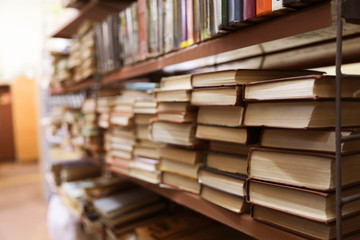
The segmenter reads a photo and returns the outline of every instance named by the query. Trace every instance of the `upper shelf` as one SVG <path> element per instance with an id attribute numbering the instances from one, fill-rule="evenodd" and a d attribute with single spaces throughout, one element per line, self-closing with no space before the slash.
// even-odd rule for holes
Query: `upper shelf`
<path id="1" fill-rule="evenodd" d="M 79 10 L 79 11 L 74 17 L 70 19 L 63 25 L 53 33 L 49 37 L 66 38 L 71 38 L 77 31 L 80 26 L 84 20 L 89 20 L 100 21 L 110 14 L 117 13 L 121 10 L 126 8 L 132 2 L 125 0 L 120 1 L 112 0 L 92 0 Z"/>

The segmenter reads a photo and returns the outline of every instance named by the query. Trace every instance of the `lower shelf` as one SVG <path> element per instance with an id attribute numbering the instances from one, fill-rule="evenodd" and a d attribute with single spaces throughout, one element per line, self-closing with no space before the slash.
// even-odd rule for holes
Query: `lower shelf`
<path id="1" fill-rule="evenodd" d="M 210 203 L 201 199 L 197 195 L 181 191 L 164 188 L 162 188 L 157 185 L 145 182 L 141 180 L 118 173 L 112 170 L 115 174 L 147 189 L 165 197 L 181 205 L 185 206 L 206 216 L 229 226 L 233 228 L 257 239 L 279 240 L 280 239 L 295 240 L 306 239 L 299 236 L 286 232 L 282 230 L 260 222 L 254 219 L 248 214 L 244 214 L 240 215 Z"/>

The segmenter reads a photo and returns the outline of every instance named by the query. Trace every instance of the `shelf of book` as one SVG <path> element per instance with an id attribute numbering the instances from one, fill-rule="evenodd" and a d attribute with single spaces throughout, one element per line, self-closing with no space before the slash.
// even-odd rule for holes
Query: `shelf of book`
<path id="1" fill-rule="evenodd" d="M 110 170 L 117 175 L 145 188 L 165 197 L 172 201 L 189 208 L 213 219 L 229 226 L 233 228 L 257 239 L 262 239 L 275 240 L 282 239 L 295 240 L 306 239 L 301 237 L 271 226 L 265 224 L 255 220 L 248 214 L 242 214 L 240 215 L 220 207 L 201 199 L 198 195 L 181 191 L 160 187 L 157 185 L 153 184 L 128 176 L 126 176 L 115 170 Z"/>
<path id="2" fill-rule="evenodd" d="M 102 20 L 107 16 L 112 13 L 116 13 L 125 8 L 132 2 L 130 1 L 122 1 L 100 0 L 92 0 L 79 10 L 79 11 L 74 17 L 70 19 L 50 35 L 50 37 L 65 38 L 71 38 L 77 31 L 82 22 L 86 20 L 91 20 L 98 21 Z"/>
<path id="3" fill-rule="evenodd" d="M 231 51 L 270 41 L 279 39 L 327 27 L 332 24 L 331 15 L 331 6 L 330 2 L 325 2 L 312 7 L 311 11 L 306 9 L 297 12 L 272 19 L 268 21 L 257 24 L 232 32 L 230 32 L 222 36 L 181 49 L 169 53 L 155 58 L 150 59 L 131 65 L 122 67 L 118 70 L 105 75 L 102 81 L 103 84 L 108 84 L 127 79 L 132 78 L 162 70 L 166 67 L 190 61 L 218 55 Z M 255 55 L 267 54 L 266 53 L 256 52 Z M 237 58 L 245 57 L 240 55 Z M 250 54 L 245 52 L 245 55 Z"/>

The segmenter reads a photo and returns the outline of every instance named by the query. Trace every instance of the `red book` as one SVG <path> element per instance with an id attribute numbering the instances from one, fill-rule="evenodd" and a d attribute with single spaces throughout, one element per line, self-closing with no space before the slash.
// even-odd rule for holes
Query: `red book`
<path id="1" fill-rule="evenodd" d="M 193 0 L 187 0 L 187 19 L 187 46 L 189 46 L 193 44 L 194 42 L 193 27 L 193 10 L 194 12 L 193 5 Z"/>
<path id="2" fill-rule="evenodd" d="M 140 47 L 139 45 L 140 58 L 141 60 L 145 60 L 147 55 L 148 50 L 147 47 L 147 32 L 146 25 L 147 27 L 146 18 L 147 1 L 145 0 L 138 0 L 138 14 L 139 34 L 139 41 Z"/>

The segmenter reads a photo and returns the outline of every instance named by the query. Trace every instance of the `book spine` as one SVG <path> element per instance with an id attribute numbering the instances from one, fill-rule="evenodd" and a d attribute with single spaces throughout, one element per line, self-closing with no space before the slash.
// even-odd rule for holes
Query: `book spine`
<path id="1" fill-rule="evenodd" d="M 138 13 L 138 5 L 136 1 L 132 6 L 131 9 L 132 15 L 133 33 L 134 37 L 132 45 L 133 47 L 133 58 L 135 62 L 139 61 L 140 57 L 139 46 L 140 46 L 139 37 L 139 32 Z"/>
<path id="2" fill-rule="evenodd" d="M 166 0 L 164 4 L 164 50 L 165 52 L 169 52 L 174 49 L 174 24 L 175 26 L 174 19 L 174 1 L 172 0 Z"/>
<path id="3" fill-rule="evenodd" d="M 181 0 L 174 0 L 174 49 L 178 49 L 180 48 L 181 40 Z"/>
<path id="4" fill-rule="evenodd" d="M 256 0 L 243 0 L 243 20 L 245 21 L 249 19 L 257 17 L 256 16 Z"/>
<path id="5" fill-rule="evenodd" d="M 201 39 L 201 29 L 200 25 L 201 21 L 200 4 L 200 0 L 193 0 L 193 33 L 194 43 L 196 43 L 200 41 Z"/>
<path id="6" fill-rule="evenodd" d="M 158 4 L 157 2 L 158 8 L 158 47 L 158 55 L 164 53 L 164 16 L 165 0 L 158 0 Z"/>
<path id="7" fill-rule="evenodd" d="M 180 48 L 183 48 L 187 46 L 187 1 L 185 0 L 181 0 L 180 3 L 180 21 L 181 25 L 180 40 Z"/>
<path id="8" fill-rule="evenodd" d="M 194 28 L 193 21 L 194 15 L 193 0 L 186 0 L 186 4 L 187 10 L 186 9 L 187 25 L 187 46 L 193 45 L 194 43 Z"/>
<path id="9" fill-rule="evenodd" d="M 146 14 L 147 6 L 147 0 L 138 0 L 138 14 L 139 34 L 139 56 L 141 60 L 145 60 L 146 58 L 148 49 L 147 48 L 147 35 L 146 22 L 147 18 Z"/>
<path id="10" fill-rule="evenodd" d="M 272 11 L 272 0 L 256 0 L 256 13 L 257 17 L 258 17 L 270 14 Z"/>
<path id="11" fill-rule="evenodd" d="M 229 18 L 228 13 L 229 12 L 228 5 L 228 0 L 221 0 L 221 21 L 219 25 L 219 29 L 223 29 L 229 27 L 229 21 L 228 16 Z"/>
<path id="12" fill-rule="evenodd" d="M 229 19 L 229 25 L 232 26 L 237 25 L 243 22 L 243 1 L 241 0 L 229 0 L 230 5 L 229 12 L 231 11 L 231 13 L 229 13 L 230 18 Z"/>
<path id="13" fill-rule="evenodd" d="M 272 12 L 279 10 L 282 8 L 283 8 L 283 0 L 272 0 Z"/>

